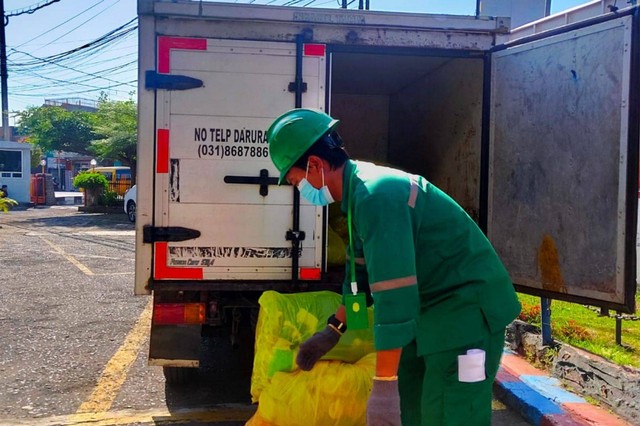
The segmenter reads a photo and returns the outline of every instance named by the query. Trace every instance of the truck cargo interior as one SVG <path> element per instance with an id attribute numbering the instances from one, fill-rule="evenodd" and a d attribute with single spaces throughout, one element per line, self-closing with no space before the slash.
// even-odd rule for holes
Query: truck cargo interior
<path id="1" fill-rule="evenodd" d="M 395 167 L 424 176 L 449 194 L 477 221 L 479 216 L 479 196 L 480 186 L 483 83 L 483 58 L 455 57 L 432 54 L 419 55 L 400 52 L 393 48 L 368 51 L 351 50 L 330 52 L 328 109 L 331 115 L 341 120 L 339 129 L 351 158 Z M 336 234 L 347 244 L 348 240 L 346 223 L 337 206 L 332 205 L 329 211 L 329 228 L 327 256 L 329 279 L 340 282 L 344 256 L 340 251 L 344 249 Z"/>
<path id="2" fill-rule="evenodd" d="M 474 219 L 478 220 L 483 83 L 483 58 L 428 56 L 420 56 L 394 53 L 393 49 L 379 50 L 375 52 L 333 52 L 331 56 L 329 112 L 341 121 L 339 131 L 352 158 L 390 165 L 425 177 L 452 196 Z"/>

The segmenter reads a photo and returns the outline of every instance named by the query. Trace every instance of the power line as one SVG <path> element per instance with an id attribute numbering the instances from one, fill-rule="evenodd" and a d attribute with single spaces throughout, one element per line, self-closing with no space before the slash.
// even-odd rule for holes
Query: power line
<path id="1" fill-rule="evenodd" d="M 49 1 L 41 4 L 37 4 L 35 7 L 31 6 L 30 8 L 22 9 L 15 11 L 10 11 L 7 13 L 5 13 L 5 18 L 7 18 L 15 16 L 19 16 L 25 14 L 32 14 L 38 10 L 51 5 L 52 4 L 59 2 L 61 0 L 49 0 Z"/>
<path id="2" fill-rule="evenodd" d="M 81 52 L 79 55 L 73 56 L 76 58 L 81 58 L 85 59 L 95 54 L 99 51 L 112 46 L 117 43 L 130 36 L 137 30 L 137 25 L 129 26 L 138 18 L 133 18 L 132 20 L 110 32 L 91 42 L 74 49 L 44 58 L 53 61 L 62 61 L 70 57 L 76 53 Z"/>
<path id="3" fill-rule="evenodd" d="M 12 85 L 13 90 L 26 92 L 38 90 L 51 87 L 51 81 L 59 83 L 75 85 L 81 85 L 87 87 L 96 87 L 98 86 L 86 84 L 86 82 L 95 80 L 95 78 L 86 76 L 80 79 L 65 80 L 48 75 L 43 75 L 32 70 L 25 70 L 21 74 L 33 75 L 46 82 L 42 84 L 36 84 L 29 82 L 24 82 L 20 79 L 16 79 L 17 82 L 22 84 Z M 127 72 L 137 64 L 137 59 L 129 62 L 99 71 L 102 76 L 109 76 L 116 75 Z"/>
<path id="4" fill-rule="evenodd" d="M 36 73 L 41 76 L 46 75 L 61 81 L 65 78 L 74 82 L 88 82 L 94 80 L 97 72 L 103 79 L 119 83 L 121 82 L 108 77 L 126 72 L 128 67 L 135 66 L 136 59 L 128 60 L 133 56 L 138 56 L 136 51 L 116 57 L 107 58 L 102 52 L 107 49 L 113 50 L 113 46 L 123 41 L 133 35 L 136 27 L 132 20 L 127 23 L 111 31 L 95 40 L 80 47 L 45 58 L 40 58 L 36 60 L 17 62 L 11 61 L 12 74 L 19 76 L 27 76 L 31 72 Z M 18 78 L 17 82 L 23 85 L 13 88 L 14 90 L 33 91 L 52 85 L 44 78 L 45 84 L 22 81 Z M 107 62 L 113 63 L 125 59 L 130 62 L 118 64 L 112 67 L 95 71 L 95 66 Z M 81 68 L 89 65 L 95 72 L 86 74 Z M 125 46 L 119 50 L 135 50 L 135 46 Z M 102 60 L 98 61 L 91 60 L 100 53 Z M 9 55 L 26 54 L 20 50 Z M 79 72 L 82 76 L 78 77 Z"/>
<path id="5" fill-rule="evenodd" d="M 112 68 L 115 68 L 121 64 L 129 63 L 129 61 L 135 61 L 137 56 L 137 51 L 117 56 L 111 56 L 99 61 L 87 60 L 83 60 L 74 66 L 75 61 L 66 61 L 66 65 L 73 66 L 77 69 L 82 70 L 88 69 L 95 70 L 97 66 L 101 66 L 106 63 L 109 65 L 117 64 Z M 48 75 L 54 74 L 60 78 L 77 78 L 77 74 L 75 71 L 59 69 L 58 67 L 45 63 L 39 66 L 25 67 L 14 67 L 12 61 L 9 68 L 12 73 L 19 75 L 26 73 L 24 72 L 33 71 L 44 72 Z M 111 68 L 106 69 L 99 69 L 98 74 L 105 75 L 105 72 L 109 72 Z M 107 55 L 100 55 L 106 57 Z"/>
<path id="6" fill-rule="evenodd" d="M 71 66 L 75 66 L 73 64 L 86 65 L 90 60 L 92 64 L 94 59 L 97 55 L 102 55 L 104 51 L 108 50 L 112 52 L 122 49 L 114 49 L 114 47 L 135 35 L 136 26 L 128 31 L 113 36 L 101 43 L 95 44 L 71 54 L 58 58 L 58 62 Z M 137 45 L 135 46 L 129 45 L 131 46 L 125 46 L 126 49 L 136 49 Z"/>
<path id="7" fill-rule="evenodd" d="M 82 72 L 83 68 L 90 67 L 93 69 L 98 65 L 108 62 L 112 65 L 119 64 L 113 67 L 115 71 L 123 62 L 118 63 L 118 61 L 126 61 L 123 66 L 135 61 L 135 57 L 137 56 L 136 45 L 125 46 L 116 50 L 124 50 L 129 52 L 118 56 L 111 56 L 101 53 L 107 49 L 114 52 L 113 46 L 121 42 L 130 37 L 133 33 L 128 33 L 121 36 L 110 43 L 106 43 L 102 45 L 94 45 L 82 51 L 78 51 L 61 59 L 52 62 L 65 65 L 71 68 L 70 70 L 62 70 L 57 66 L 50 62 L 40 61 L 36 60 L 27 62 L 23 60 L 19 63 L 11 59 L 20 53 L 15 52 L 11 52 L 10 58 L 10 69 L 12 74 L 20 76 L 25 74 L 29 71 L 35 71 L 49 75 L 55 74 L 57 78 L 76 78 L 78 69 Z M 98 70 L 98 73 L 102 76 L 108 76 L 112 68 Z M 90 80 L 94 79 L 92 76 L 85 79 Z M 98 55 L 100 55 L 100 59 L 96 61 Z"/>
<path id="8" fill-rule="evenodd" d="M 41 37 L 47 34 L 65 24 L 76 18 L 100 4 L 106 0 L 100 0 L 99 2 L 93 5 L 76 15 L 70 18 L 56 26 L 27 41 L 23 43 L 16 47 L 21 47 L 28 43 Z"/>
<path id="9" fill-rule="evenodd" d="M 117 0 L 116 2 L 110 5 L 90 18 L 83 22 L 79 25 L 75 27 L 71 30 L 65 33 L 59 37 L 51 41 L 50 43 L 52 43 L 58 40 L 71 33 L 77 29 L 84 25 L 106 11 L 107 10 L 112 7 L 120 1 L 121 0 Z M 46 45 L 35 50 L 43 49 L 42 48 L 48 46 Z"/>
<path id="10" fill-rule="evenodd" d="M 34 98 L 62 94 L 66 95 L 96 92 L 102 90 L 112 90 L 115 94 L 128 92 L 127 86 L 136 89 L 136 80 L 126 81 L 119 81 L 117 75 L 131 77 L 131 70 L 136 64 L 135 52 L 119 55 L 113 55 L 114 46 L 120 43 L 122 53 L 135 49 L 135 45 L 130 47 L 125 44 L 126 40 L 134 36 L 137 29 L 137 17 L 94 40 L 85 43 L 80 46 L 47 56 L 42 57 L 19 48 L 48 34 L 94 9 L 94 14 L 61 36 L 40 44 L 42 48 L 55 44 L 61 39 L 102 14 L 117 4 L 120 0 L 112 1 L 105 5 L 106 0 L 94 0 L 92 5 L 62 23 L 23 43 L 11 50 L 10 69 L 18 84 L 13 89 L 20 92 L 14 95 L 23 98 Z M 239 3 L 252 4 L 263 3 L 283 6 L 312 7 L 325 5 L 337 1 L 340 5 L 340 0 L 235 0 Z M 71 92 L 64 87 L 68 84 L 76 90 Z M 99 5 L 104 5 L 102 10 L 95 10 Z M 352 6 L 355 0 L 351 0 L 348 5 Z"/>
<path id="11" fill-rule="evenodd" d="M 59 83 L 75 85 L 87 87 L 96 88 L 97 86 L 85 84 L 81 82 L 77 81 L 67 81 L 58 79 L 48 76 L 44 76 L 39 74 L 34 71 L 27 71 L 27 73 L 34 75 L 44 80 Z M 44 85 L 41 86 L 29 85 L 27 90 L 35 90 L 44 87 Z M 19 86 L 15 86 L 11 88 L 14 90 L 19 90 L 22 88 Z"/>
<path id="12" fill-rule="evenodd" d="M 79 70 L 42 58 L 39 58 L 26 52 L 17 51 L 16 49 L 11 49 L 24 54 L 35 59 L 47 62 L 62 68 L 69 69 L 85 75 L 91 76 L 108 81 L 119 84 L 129 84 L 127 83 L 123 83 L 113 80 L 107 78 L 93 73 L 90 73 Z"/>
<path id="13" fill-rule="evenodd" d="M 130 85 L 137 82 L 137 80 L 132 80 L 128 82 L 124 82 L 114 85 L 79 91 L 74 91 L 70 92 L 66 90 L 63 92 L 56 92 L 54 93 L 50 92 L 27 95 L 24 95 L 16 93 L 12 94 L 12 96 L 25 97 L 49 97 L 53 95 L 64 94 L 70 95 L 88 93 L 100 91 L 112 90 L 118 92 L 125 92 L 122 90 L 115 90 L 112 88 L 126 85 Z"/>
<path id="14" fill-rule="evenodd" d="M 124 37 L 137 29 L 137 25 L 132 27 L 126 28 L 134 22 L 138 18 L 133 18 L 132 20 L 94 40 L 79 47 L 43 58 L 38 58 L 34 61 L 26 62 L 20 64 L 16 63 L 17 66 L 32 66 L 40 64 L 43 61 L 58 61 L 83 50 L 91 48 L 95 49 L 103 47 L 111 42 L 113 42 L 119 38 Z M 20 51 L 15 48 L 11 48 L 12 51 L 18 52 L 26 54 L 25 52 Z"/>

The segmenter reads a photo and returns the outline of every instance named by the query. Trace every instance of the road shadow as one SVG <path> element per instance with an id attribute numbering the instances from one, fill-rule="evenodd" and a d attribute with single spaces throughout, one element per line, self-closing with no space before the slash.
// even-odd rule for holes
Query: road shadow
<path id="1" fill-rule="evenodd" d="M 230 336 L 230 326 L 223 326 L 210 329 L 208 333 L 202 337 L 200 367 L 192 382 L 180 386 L 165 384 L 166 403 L 170 412 L 188 409 L 192 409 L 215 406 L 222 404 L 238 404 L 251 405 L 250 384 L 254 353 L 254 336 L 248 318 L 243 318 L 238 331 L 237 346 L 232 346 Z"/>

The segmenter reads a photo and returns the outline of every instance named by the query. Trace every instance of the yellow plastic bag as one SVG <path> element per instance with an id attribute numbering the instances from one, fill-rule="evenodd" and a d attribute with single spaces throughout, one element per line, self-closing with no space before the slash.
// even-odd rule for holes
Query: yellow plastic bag
<path id="1" fill-rule="evenodd" d="M 372 384 L 372 380 L 375 370 L 375 353 L 370 353 L 354 364 L 338 361 L 319 361 L 310 372 L 298 370 L 290 373 L 282 372 L 275 373 L 270 383 L 260 395 L 258 409 L 255 415 L 247 422 L 246 426 L 297 426 L 301 425 L 318 426 L 364 426 L 366 422 L 366 406 Z"/>
<path id="2" fill-rule="evenodd" d="M 258 411 L 245 423 L 245 426 L 279 426 L 265 420 Z"/>
<path id="3" fill-rule="evenodd" d="M 341 296 L 333 292 L 326 291 L 290 294 L 283 294 L 273 291 L 265 291 L 259 300 L 260 310 L 256 330 L 254 362 L 251 383 L 252 402 L 257 402 L 261 393 L 277 372 L 291 372 L 297 369 L 295 361 L 299 345 L 326 326 L 326 319 L 335 312 L 341 301 Z M 348 330 L 342 337 L 339 342 L 323 359 L 344 361 L 352 363 L 358 361 L 364 356 L 374 351 L 372 329 L 354 331 Z M 369 308 L 370 324 L 372 324 L 373 311 Z"/>

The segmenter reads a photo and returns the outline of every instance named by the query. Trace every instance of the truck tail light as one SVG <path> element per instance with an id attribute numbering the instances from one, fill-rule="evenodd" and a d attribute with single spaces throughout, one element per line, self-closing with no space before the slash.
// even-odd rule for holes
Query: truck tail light
<path id="1" fill-rule="evenodd" d="M 320 280 L 321 278 L 321 269 L 319 268 L 300 268 L 299 271 L 299 279 L 304 280 Z"/>
<path id="2" fill-rule="evenodd" d="M 186 324 L 201 324 L 205 323 L 205 319 L 206 311 L 204 303 L 162 303 L 154 305 L 153 319 L 153 323 L 157 325 Z"/>

